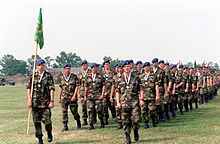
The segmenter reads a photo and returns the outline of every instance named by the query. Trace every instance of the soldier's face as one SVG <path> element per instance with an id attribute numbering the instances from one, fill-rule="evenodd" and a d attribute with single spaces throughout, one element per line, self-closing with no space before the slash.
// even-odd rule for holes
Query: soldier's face
<path id="1" fill-rule="evenodd" d="M 159 66 L 158 65 L 158 62 L 154 62 L 153 65 L 155 67 Z"/>
<path id="2" fill-rule="evenodd" d="M 92 67 L 94 68 L 91 68 L 92 73 L 96 73 L 96 67 Z"/>
<path id="3" fill-rule="evenodd" d="M 118 72 L 118 66 L 116 66 L 115 69 L 116 72 Z"/>
<path id="4" fill-rule="evenodd" d="M 183 68 L 179 68 L 179 71 L 182 72 L 183 72 Z"/>
<path id="5" fill-rule="evenodd" d="M 39 71 L 43 71 L 44 70 L 45 64 L 40 64 L 42 65 L 36 66 L 38 70 Z"/>
<path id="6" fill-rule="evenodd" d="M 98 72 L 100 67 L 95 67 L 95 72 Z"/>
<path id="7" fill-rule="evenodd" d="M 64 70 L 65 73 L 68 74 L 70 73 L 71 69 L 71 67 L 65 67 Z"/>
<path id="8" fill-rule="evenodd" d="M 165 65 L 165 69 L 169 70 L 169 66 L 167 65 Z"/>
<path id="9" fill-rule="evenodd" d="M 164 69 L 165 66 L 164 63 L 160 63 L 159 66 L 161 69 Z"/>
<path id="10" fill-rule="evenodd" d="M 134 63 L 130 63 L 130 69 L 133 69 L 134 65 Z"/>
<path id="11" fill-rule="evenodd" d="M 109 63 L 105 63 L 104 66 L 107 71 L 110 67 L 110 64 Z"/>
<path id="12" fill-rule="evenodd" d="M 149 71 L 150 70 L 150 66 L 145 66 L 144 69 L 145 71 Z"/>
<path id="13" fill-rule="evenodd" d="M 125 65 L 123 68 L 123 69 L 125 73 L 129 73 L 130 71 L 130 65 Z"/>
<path id="14" fill-rule="evenodd" d="M 118 71 L 119 73 L 123 73 L 123 69 L 120 67 L 118 67 Z"/>
<path id="15" fill-rule="evenodd" d="M 88 64 L 83 64 L 82 67 L 83 70 L 86 70 L 88 68 Z"/>

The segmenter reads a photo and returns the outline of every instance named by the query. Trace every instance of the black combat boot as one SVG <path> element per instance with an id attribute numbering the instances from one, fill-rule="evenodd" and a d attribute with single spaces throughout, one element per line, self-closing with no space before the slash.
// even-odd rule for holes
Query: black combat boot
<path id="1" fill-rule="evenodd" d="M 48 141 L 49 143 L 52 142 L 53 138 L 52 133 L 50 130 L 49 132 L 47 132 L 48 137 Z"/>
<path id="2" fill-rule="evenodd" d="M 87 120 L 86 119 L 82 120 L 84 121 L 82 125 L 84 125 L 82 126 L 88 125 Z"/>
<path id="3" fill-rule="evenodd" d="M 155 120 L 156 124 L 159 124 L 159 121 L 157 116 L 155 116 Z"/>
<path id="4" fill-rule="evenodd" d="M 195 103 L 195 107 L 197 110 L 198 106 L 198 103 L 196 101 Z"/>
<path id="5" fill-rule="evenodd" d="M 77 121 L 77 129 L 80 129 L 81 127 L 81 123 L 79 118 Z"/>
<path id="6" fill-rule="evenodd" d="M 118 124 L 117 130 L 118 128 L 118 130 L 123 128 L 122 123 L 120 121 Z"/>
<path id="7" fill-rule="evenodd" d="M 188 103 L 184 103 L 185 111 L 186 112 L 190 111 L 189 110 L 188 107 Z"/>
<path id="8" fill-rule="evenodd" d="M 167 110 L 166 115 L 166 119 L 169 120 L 170 120 L 169 112 Z"/>
<path id="9" fill-rule="evenodd" d="M 172 111 L 172 117 L 175 118 L 176 116 L 176 112 L 174 111 Z"/>
<path id="10" fill-rule="evenodd" d="M 192 102 L 189 103 L 190 107 L 190 110 L 193 110 Z"/>
<path id="11" fill-rule="evenodd" d="M 165 113 L 163 112 L 161 112 L 161 121 L 164 122 L 165 122 Z"/>
<path id="12" fill-rule="evenodd" d="M 138 131 L 136 128 L 134 131 L 134 140 L 137 141 L 139 140 L 139 136 Z"/>
<path id="13" fill-rule="evenodd" d="M 104 124 L 107 125 L 108 125 L 108 118 L 105 117 L 104 120 Z"/>
<path id="14" fill-rule="evenodd" d="M 41 136 L 39 139 L 38 137 L 38 144 L 43 144 L 43 140 Z"/>
<path id="15" fill-rule="evenodd" d="M 104 128 L 105 126 L 104 121 L 102 119 L 100 123 L 101 128 Z"/>
<path id="16" fill-rule="evenodd" d="M 144 129 L 145 127 L 145 129 L 150 128 L 148 122 L 146 122 L 145 125 Z"/>
<path id="17" fill-rule="evenodd" d="M 154 116 L 150 117 L 152 118 L 152 121 L 153 127 L 157 127 L 156 121 L 156 117 Z"/>
<path id="18" fill-rule="evenodd" d="M 125 144 L 131 144 L 130 134 L 126 133 L 125 132 L 126 137 L 126 141 Z"/>
<path id="19" fill-rule="evenodd" d="M 68 127 L 67 123 L 64 123 L 64 127 L 62 131 L 60 132 L 68 131 Z"/>
<path id="20" fill-rule="evenodd" d="M 180 111 L 180 115 L 183 115 L 183 112 L 181 108 Z"/>
<path id="21" fill-rule="evenodd" d="M 92 124 L 89 125 L 91 126 L 87 129 L 90 130 L 94 129 L 94 125 Z"/>

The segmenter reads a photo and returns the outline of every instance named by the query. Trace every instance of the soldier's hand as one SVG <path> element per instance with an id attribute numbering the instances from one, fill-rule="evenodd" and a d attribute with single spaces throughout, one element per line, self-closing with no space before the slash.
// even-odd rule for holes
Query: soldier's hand
<path id="1" fill-rule="evenodd" d="M 78 94 L 78 98 L 80 98 L 81 97 L 79 93 Z"/>
<path id="2" fill-rule="evenodd" d="M 185 92 L 186 93 L 189 91 L 186 89 Z"/>
<path id="3" fill-rule="evenodd" d="M 61 99 L 58 99 L 58 104 L 61 104 Z"/>
<path id="4" fill-rule="evenodd" d="M 87 101 L 87 99 L 84 95 L 84 101 Z"/>
<path id="5" fill-rule="evenodd" d="M 49 106 L 47 107 L 52 108 L 54 107 L 54 102 L 50 102 Z"/>
<path id="6" fill-rule="evenodd" d="M 140 100 L 140 106 L 142 107 L 144 105 L 144 101 L 142 100 Z"/>
<path id="7" fill-rule="evenodd" d="M 172 95 L 176 94 L 175 93 L 175 91 L 172 91 Z"/>
<path id="8" fill-rule="evenodd" d="M 165 93 L 164 98 L 168 98 L 169 94 L 168 96 L 168 93 Z"/>
<path id="9" fill-rule="evenodd" d="M 32 101 L 30 99 L 28 102 L 28 107 L 31 108 L 32 106 Z"/>
<path id="10" fill-rule="evenodd" d="M 156 101 L 159 101 L 160 99 L 160 97 L 158 96 L 156 96 Z"/>
<path id="11" fill-rule="evenodd" d="M 76 99 L 76 97 L 72 97 L 71 100 L 71 101 L 75 101 Z"/>
<path id="12" fill-rule="evenodd" d="M 113 103 L 113 99 L 114 98 L 110 97 L 110 102 Z"/>
<path id="13" fill-rule="evenodd" d="M 117 103 L 117 108 L 120 109 L 121 108 L 121 104 L 119 103 Z"/>
<path id="14" fill-rule="evenodd" d="M 198 88 L 195 90 L 198 91 Z"/>
<path id="15" fill-rule="evenodd" d="M 104 97 L 102 94 L 99 99 L 102 100 Z"/>

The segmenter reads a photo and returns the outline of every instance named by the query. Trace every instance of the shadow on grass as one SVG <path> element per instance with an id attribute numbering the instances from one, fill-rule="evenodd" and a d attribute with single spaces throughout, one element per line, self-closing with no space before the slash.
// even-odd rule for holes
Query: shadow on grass
<path id="1" fill-rule="evenodd" d="M 144 143 L 153 142 L 157 143 L 163 141 L 163 142 L 166 141 L 171 140 L 176 138 L 172 137 L 167 137 L 169 138 L 165 137 L 167 138 L 159 138 L 151 139 L 139 140 L 138 142 Z M 135 142 L 134 141 L 134 143 L 135 143 Z"/>

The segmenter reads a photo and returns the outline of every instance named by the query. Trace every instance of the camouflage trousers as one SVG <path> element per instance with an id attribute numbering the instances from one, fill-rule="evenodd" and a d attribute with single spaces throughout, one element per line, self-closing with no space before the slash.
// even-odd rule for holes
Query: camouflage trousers
<path id="1" fill-rule="evenodd" d="M 87 102 L 87 110 L 89 118 L 90 125 L 91 124 L 95 124 L 97 121 L 96 116 L 98 113 L 98 118 L 99 118 L 101 122 L 103 119 L 103 109 L 102 102 L 103 104 L 102 100 L 96 99 L 88 99 Z"/>
<path id="2" fill-rule="evenodd" d="M 81 97 L 81 102 L 82 112 L 82 116 L 83 120 L 87 120 L 88 117 L 87 112 L 87 101 L 84 101 L 84 97 Z"/>
<path id="3" fill-rule="evenodd" d="M 175 96 L 176 94 L 177 102 L 179 110 L 182 110 L 183 108 L 183 94 L 181 93 L 176 93 Z"/>
<path id="4" fill-rule="evenodd" d="M 149 116 L 149 112 L 150 110 L 150 115 L 151 119 L 153 117 L 155 117 L 156 113 L 156 108 L 155 99 L 151 99 L 153 100 L 144 100 L 144 104 L 141 108 L 141 112 L 143 117 L 143 121 L 146 123 L 150 122 L 149 121 L 149 117 L 148 114 Z"/>
<path id="5" fill-rule="evenodd" d="M 121 101 L 122 115 L 122 120 L 124 132 L 130 134 L 131 132 L 131 128 L 136 129 L 138 130 L 140 126 L 139 127 L 140 117 L 140 111 L 139 100 L 137 99 L 133 99 L 133 100 L 129 102 Z"/>
<path id="6" fill-rule="evenodd" d="M 205 92 L 204 88 L 199 88 L 199 102 L 202 103 L 203 103 L 204 99 Z"/>
<path id="7" fill-rule="evenodd" d="M 122 121 L 121 112 L 121 108 L 117 108 L 117 103 L 115 102 L 116 116 L 116 121 L 117 123 L 121 123 Z"/>
<path id="8" fill-rule="evenodd" d="M 174 112 L 177 111 L 177 95 L 172 95 L 171 93 L 170 97 L 169 102 L 170 107 L 169 105 L 170 109 L 170 112 Z"/>
<path id="9" fill-rule="evenodd" d="M 108 119 L 109 117 L 109 113 L 108 108 L 109 108 L 113 117 L 117 116 L 116 115 L 115 103 L 114 99 L 112 104 L 110 101 L 110 93 L 106 93 L 102 102 L 103 102 L 103 115 L 104 119 Z"/>
<path id="10" fill-rule="evenodd" d="M 78 113 L 78 107 L 77 100 L 73 101 L 75 102 L 68 100 L 63 100 L 62 103 L 61 107 L 62 111 L 62 115 L 63 123 L 68 123 L 68 105 L 70 108 L 70 110 L 72 114 L 73 115 L 75 120 L 79 120 L 80 118 L 79 114 Z"/>
<path id="11" fill-rule="evenodd" d="M 33 120 L 35 128 L 35 135 L 38 139 L 39 138 L 43 137 L 42 130 L 41 121 L 45 124 L 45 128 L 47 132 L 51 132 L 52 130 L 51 112 L 50 108 L 32 108 L 32 112 Z"/>
<path id="12" fill-rule="evenodd" d="M 188 107 L 188 104 L 189 100 L 188 102 L 189 94 L 190 93 L 185 93 L 184 91 L 182 100 L 185 107 Z"/>
<path id="13" fill-rule="evenodd" d="M 156 111 L 158 115 L 159 115 L 164 112 L 164 102 L 163 104 L 164 100 L 164 94 L 163 87 L 159 87 L 159 91 L 160 97 L 159 101 L 156 101 Z"/>

